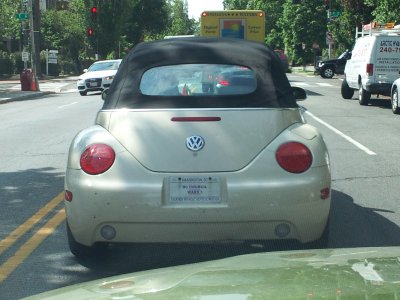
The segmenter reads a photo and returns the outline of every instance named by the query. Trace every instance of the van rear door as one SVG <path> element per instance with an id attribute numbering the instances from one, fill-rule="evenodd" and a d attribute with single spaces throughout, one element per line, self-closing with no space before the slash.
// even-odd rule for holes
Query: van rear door
<path id="1" fill-rule="evenodd" d="M 380 83 L 393 83 L 400 75 L 400 36 L 396 35 L 387 35 L 383 36 L 377 36 L 375 53 L 376 57 L 374 61 L 374 70 L 375 82 Z"/>

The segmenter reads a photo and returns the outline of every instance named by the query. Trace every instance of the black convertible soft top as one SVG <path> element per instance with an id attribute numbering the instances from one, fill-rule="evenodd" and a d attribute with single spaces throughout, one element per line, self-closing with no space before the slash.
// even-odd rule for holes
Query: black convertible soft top
<path id="1" fill-rule="evenodd" d="M 197 107 L 212 108 L 219 107 L 223 108 L 234 107 L 298 108 L 291 87 L 278 57 L 270 48 L 260 43 L 237 39 L 192 37 L 184 38 L 168 39 L 141 43 L 134 47 L 123 60 L 110 88 L 102 109 L 131 108 L 188 108 Z M 173 65 L 178 64 L 221 64 L 247 66 L 255 72 L 257 83 L 256 91 L 246 95 L 207 95 L 188 97 L 171 96 L 163 97 L 144 95 L 139 91 L 139 86 L 142 75 L 147 70 L 156 66 Z"/>

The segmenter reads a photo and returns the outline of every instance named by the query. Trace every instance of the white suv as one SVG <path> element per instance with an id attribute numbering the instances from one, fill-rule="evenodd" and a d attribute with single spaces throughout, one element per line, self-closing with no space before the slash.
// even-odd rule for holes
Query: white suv
<path id="1" fill-rule="evenodd" d="M 90 91 L 102 91 L 110 86 L 113 79 L 119 67 L 122 60 L 118 59 L 116 60 L 108 60 L 98 61 L 92 64 L 89 68 L 84 70 L 84 74 L 80 75 L 78 79 L 77 86 L 80 95 L 85 96 Z"/>
<path id="2" fill-rule="evenodd" d="M 353 98 L 354 90 L 358 90 L 359 94 L 358 98 L 360 105 L 368 105 L 371 95 L 374 94 L 390 96 L 391 92 L 391 87 L 394 81 L 399 77 L 400 65 L 400 31 L 396 29 L 380 30 L 371 29 L 367 35 L 358 38 L 352 51 L 352 55 L 351 59 L 347 61 L 344 73 L 345 77 L 342 83 L 341 92 L 343 99 L 349 99 Z"/>

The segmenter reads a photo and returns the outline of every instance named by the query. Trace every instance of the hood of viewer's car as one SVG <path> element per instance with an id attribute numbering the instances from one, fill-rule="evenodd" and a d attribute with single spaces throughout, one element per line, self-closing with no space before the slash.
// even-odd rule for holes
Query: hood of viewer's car
<path id="1" fill-rule="evenodd" d="M 63 288 L 27 298 L 24 300 L 99 299 L 241 299 L 379 299 L 395 299 L 400 293 L 400 266 L 399 261 L 400 247 L 380 247 L 378 248 L 356 248 L 268 252 L 244 255 L 218 260 L 126 274 Z"/>
<path id="2" fill-rule="evenodd" d="M 100 71 L 97 71 L 87 72 L 79 76 L 79 80 L 82 80 L 94 78 L 102 78 L 110 76 L 114 76 L 116 74 L 117 70 L 104 70 Z"/>
<path id="3" fill-rule="evenodd" d="M 222 172 L 236 171 L 245 167 L 259 154 L 281 133 L 292 124 L 301 122 L 301 117 L 298 109 L 259 109 L 221 110 L 216 109 L 212 110 L 116 110 L 111 113 L 108 130 L 143 166 L 152 171 L 159 172 Z M 203 141 L 202 148 L 197 151 L 189 150 L 186 140 L 191 137 L 200 137 Z M 192 118 L 190 117 L 200 118 L 215 117 L 220 119 L 214 121 L 174 121 L 174 118 Z"/>

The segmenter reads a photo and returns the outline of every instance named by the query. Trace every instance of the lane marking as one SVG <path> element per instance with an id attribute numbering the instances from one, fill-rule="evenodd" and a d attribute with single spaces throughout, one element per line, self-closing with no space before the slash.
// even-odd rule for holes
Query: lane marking
<path id="1" fill-rule="evenodd" d="M 305 111 L 305 113 L 309 115 L 317 121 L 325 126 L 354 145 L 358 148 L 363 151 L 369 155 L 376 155 L 376 153 L 371 150 L 355 140 L 348 136 L 329 124 L 322 120 L 317 117 L 308 111 Z"/>
<path id="2" fill-rule="evenodd" d="M 50 235 L 54 232 L 59 225 L 65 220 L 65 212 L 63 207 L 42 227 L 24 244 L 19 248 L 17 252 L 0 266 L 0 283 L 6 279 L 36 248 Z"/>
<path id="3" fill-rule="evenodd" d="M 43 218 L 52 210 L 63 201 L 64 197 L 64 192 L 61 192 L 52 200 L 45 205 L 39 210 L 30 218 L 18 227 L 12 232 L 4 239 L 0 241 L 0 255 L 11 246 L 23 235 L 33 227 L 37 223 Z"/>
<path id="4" fill-rule="evenodd" d="M 58 109 L 70 106 L 78 103 L 79 102 L 74 102 L 72 103 L 71 103 L 57 107 Z"/>

